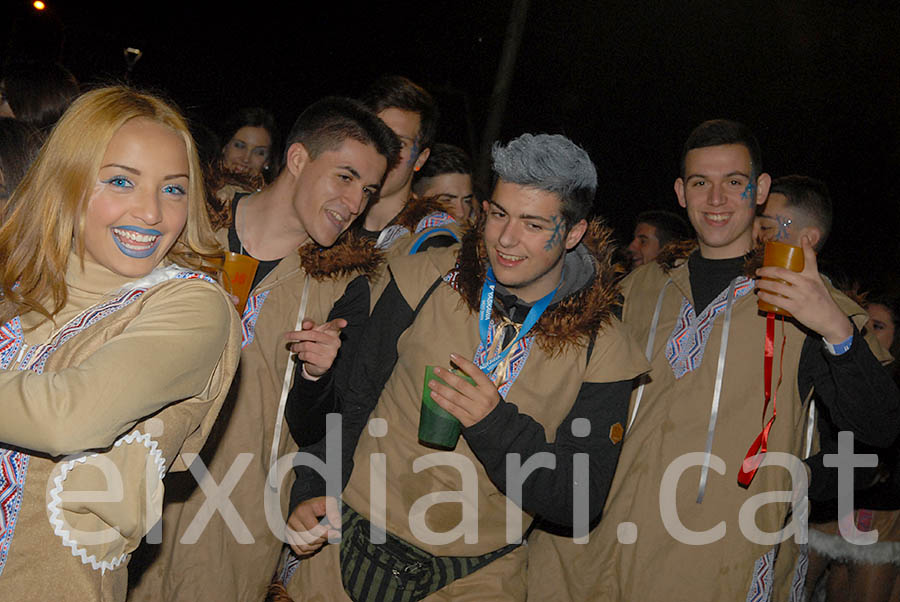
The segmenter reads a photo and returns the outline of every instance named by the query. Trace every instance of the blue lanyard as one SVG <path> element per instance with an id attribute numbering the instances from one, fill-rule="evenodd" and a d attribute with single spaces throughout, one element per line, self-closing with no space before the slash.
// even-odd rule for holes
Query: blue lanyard
<path id="1" fill-rule="evenodd" d="M 515 339 L 492 359 L 488 360 L 483 366 L 479 366 L 485 374 L 490 375 L 497 366 L 511 351 L 520 340 L 525 337 L 538 321 L 543 313 L 549 305 L 557 290 L 559 285 L 534 304 L 527 315 Z M 480 337 L 483 348 L 488 352 L 488 337 L 490 321 L 493 307 L 493 301 L 496 282 L 492 269 L 488 266 L 486 277 L 483 285 L 480 305 L 479 320 Z"/>

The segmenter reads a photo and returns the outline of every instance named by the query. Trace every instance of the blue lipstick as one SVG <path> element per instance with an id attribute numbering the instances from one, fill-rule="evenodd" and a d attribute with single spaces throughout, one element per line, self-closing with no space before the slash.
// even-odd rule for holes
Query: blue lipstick
<path id="1" fill-rule="evenodd" d="M 156 249 L 161 239 L 162 233 L 154 229 L 146 229 L 134 226 L 118 226 L 110 229 L 114 242 L 122 253 L 129 257 L 141 259 L 151 256 Z M 143 235 L 152 236 L 157 237 L 149 247 L 139 249 L 131 248 L 126 244 L 143 247 L 145 243 L 140 243 L 126 238 L 127 244 L 115 232 L 115 230 L 128 231 Z"/>

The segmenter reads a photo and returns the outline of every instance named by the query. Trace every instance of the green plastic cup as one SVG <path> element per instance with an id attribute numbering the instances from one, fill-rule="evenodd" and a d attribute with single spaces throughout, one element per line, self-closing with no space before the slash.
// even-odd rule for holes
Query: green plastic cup
<path id="1" fill-rule="evenodd" d="M 435 403 L 431 396 L 431 390 L 428 385 L 429 381 L 433 379 L 444 384 L 448 384 L 434 374 L 435 365 L 426 366 L 418 435 L 419 441 L 423 445 L 439 449 L 450 450 L 455 449 L 459 437 L 461 426 L 458 419 Z M 474 385 L 473 379 L 461 371 L 454 371 L 454 373 Z"/>

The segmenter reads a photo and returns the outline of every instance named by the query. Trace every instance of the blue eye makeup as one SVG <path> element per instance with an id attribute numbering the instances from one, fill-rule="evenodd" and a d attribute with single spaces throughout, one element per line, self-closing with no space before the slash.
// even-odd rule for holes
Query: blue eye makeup
<path id="1" fill-rule="evenodd" d="M 168 194 L 181 195 L 186 194 L 184 187 L 180 185 L 170 184 L 172 185 L 167 185 L 163 187 L 163 192 Z"/>
<path id="2" fill-rule="evenodd" d="M 123 176 L 114 176 L 114 177 L 101 181 L 105 184 L 108 184 L 116 187 L 123 188 L 129 188 L 133 187 L 133 183 L 127 178 Z"/>

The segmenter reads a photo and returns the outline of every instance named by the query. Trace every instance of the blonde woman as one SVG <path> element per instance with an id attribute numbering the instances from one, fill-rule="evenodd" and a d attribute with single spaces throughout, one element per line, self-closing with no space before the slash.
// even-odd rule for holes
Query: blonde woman
<path id="1" fill-rule="evenodd" d="M 239 323 L 230 302 L 212 279 L 221 253 L 206 218 L 202 180 L 196 149 L 183 119 L 175 109 L 158 98 L 121 87 L 94 90 L 77 99 L 56 126 L 36 160 L 3 211 L 9 218 L 0 228 L 0 533 L 0 599 L 125 600 L 128 557 L 161 515 L 162 477 L 169 470 L 183 470 L 203 443 L 227 391 L 239 355 Z"/>

